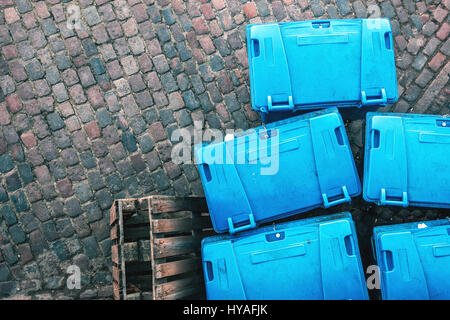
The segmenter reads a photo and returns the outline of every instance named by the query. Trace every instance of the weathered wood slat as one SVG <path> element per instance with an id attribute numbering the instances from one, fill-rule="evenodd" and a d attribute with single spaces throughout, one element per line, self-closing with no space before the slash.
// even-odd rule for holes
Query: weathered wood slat
<path id="1" fill-rule="evenodd" d="M 156 219 L 152 220 L 152 232 L 157 233 L 182 232 L 188 232 L 194 229 L 202 229 L 211 226 L 210 217 L 195 217 L 193 218 L 189 217 L 184 218 L 164 219 Z"/>
<path id="2" fill-rule="evenodd" d="M 111 255 L 112 261 L 118 265 L 119 265 L 119 254 L 118 245 L 116 244 L 117 245 L 112 245 L 111 250 Z"/>
<path id="3" fill-rule="evenodd" d="M 117 218 L 116 209 L 116 201 L 114 201 L 110 209 L 110 225 L 112 225 L 116 222 Z"/>
<path id="4" fill-rule="evenodd" d="M 170 296 L 172 296 L 185 290 L 198 284 L 203 281 L 199 275 L 195 275 L 188 278 L 182 279 L 161 284 L 155 284 L 154 297 L 156 299 L 164 299 Z"/>
<path id="5" fill-rule="evenodd" d="M 201 258 L 190 258 L 177 261 L 164 263 L 159 264 L 154 267 L 155 277 L 159 279 L 180 274 L 185 273 L 199 269 L 201 266 Z"/>
<path id="6" fill-rule="evenodd" d="M 121 264 L 122 292 L 122 296 L 124 300 L 127 300 L 127 292 L 126 288 L 127 284 L 125 269 L 126 268 L 125 264 L 124 253 L 124 232 L 123 219 L 122 202 L 119 201 L 118 204 L 119 227 L 119 240 L 121 260 Z"/>
<path id="7" fill-rule="evenodd" d="M 141 293 L 139 292 L 136 292 L 132 293 L 127 293 L 127 300 L 141 300 Z"/>
<path id="8" fill-rule="evenodd" d="M 141 295 L 141 299 L 144 300 L 153 300 L 153 292 L 151 291 L 145 291 L 147 292 L 142 292 Z"/>
<path id="9" fill-rule="evenodd" d="M 112 266 L 112 272 L 113 280 L 117 282 L 118 283 L 120 283 L 120 275 L 119 268 L 115 266 Z"/>
<path id="10" fill-rule="evenodd" d="M 113 296 L 115 300 L 120 300 L 120 288 L 119 284 L 114 281 L 113 282 Z"/>
<path id="11" fill-rule="evenodd" d="M 111 228 L 110 232 L 110 236 L 111 240 L 117 240 L 119 238 L 118 233 L 118 225 L 115 225 Z"/>
<path id="12" fill-rule="evenodd" d="M 172 294 L 167 295 L 160 298 L 162 300 L 176 300 L 192 296 L 198 294 L 202 291 L 202 288 L 199 286 L 194 286 L 196 285 L 189 287 L 188 287 Z"/>
<path id="13" fill-rule="evenodd" d="M 200 239 L 190 236 L 179 236 L 175 237 L 154 239 L 154 255 L 156 259 L 161 258 L 179 255 L 189 253 L 199 247 L 200 243 Z"/>
<path id="14" fill-rule="evenodd" d="M 154 214 L 173 212 L 181 211 L 185 210 L 197 212 L 207 212 L 208 210 L 205 198 L 201 197 L 167 197 L 155 196 L 151 198 L 151 213 Z"/>

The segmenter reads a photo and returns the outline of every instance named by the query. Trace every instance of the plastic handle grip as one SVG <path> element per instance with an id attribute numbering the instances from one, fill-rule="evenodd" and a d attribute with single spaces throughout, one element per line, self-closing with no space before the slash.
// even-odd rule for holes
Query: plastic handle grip
<path id="1" fill-rule="evenodd" d="M 350 197 L 347 189 L 346 186 L 343 186 L 342 189 L 344 197 L 340 199 L 339 199 L 329 202 L 328 199 L 327 195 L 324 193 L 323 192 L 322 196 L 324 203 L 324 208 L 328 208 L 335 205 L 347 202 L 351 202 L 351 197 Z"/>
<path id="2" fill-rule="evenodd" d="M 401 201 L 391 200 L 387 200 L 386 191 L 383 187 L 381 190 L 381 194 L 380 203 L 382 205 L 391 205 L 407 207 L 408 205 L 408 203 L 407 192 L 403 192 L 402 195 L 402 199 Z"/>
<path id="3" fill-rule="evenodd" d="M 289 95 L 287 104 L 283 105 L 273 105 L 272 98 L 273 97 L 269 96 L 267 97 L 268 107 L 268 111 L 290 111 L 294 109 L 294 106 L 292 96 L 290 96 Z"/>
<path id="4" fill-rule="evenodd" d="M 378 148 L 380 145 L 380 131 L 376 129 L 374 129 L 370 131 L 370 135 L 371 141 L 370 147 L 374 149 Z"/>
<path id="5" fill-rule="evenodd" d="M 394 257 L 392 251 L 386 250 L 382 252 L 383 265 L 385 269 L 385 272 L 392 272 L 394 268 Z"/>
<path id="6" fill-rule="evenodd" d="M 204 270 L 206 271 L 205 273 L 207 280 L 208 281 L 210 282 L 214 280 L 214 276 L 213 265 L 211 261 L 203 261 L 204 265 Z"/>
<path id="7" fill-rule="evenodd" d="M 361 92 L 361 101 L 363 105 L 371 106 L 372 105 L 383 105 L 387 103 L 387 95 L 385 89 L 383 89 L 385 88 L 381 89 L 381 98 L 375 99 L 368 99 L 367 96 L 366 92 L 364 91 Z"/>
<path id="8" fill-rule="evenodd" d="M 232 234 L 246 230 L 255 228 L 256 226 L 256 225 L 253 214 L 249 214 L 249 224 L 244 225 L 239 227 L 235 227 L 233 223 L 232 218 L 230 217 L 227 219 L 229 228 L 229 233 Z"/>

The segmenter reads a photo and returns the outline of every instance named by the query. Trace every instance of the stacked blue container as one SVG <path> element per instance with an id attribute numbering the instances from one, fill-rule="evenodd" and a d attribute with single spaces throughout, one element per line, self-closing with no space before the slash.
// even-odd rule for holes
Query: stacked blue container
<path id="1" fill-rule="evenodd" d="M 202 243 L 203 266 L 208 299 L 368 299 L 354 225 L 349 212 L 256 228 L 260 224 L 321 207 L 327 208 L 345 202 L 361 193 L 361 186 L 341 116 L 335 107 L 382 105 L 396 102 L 398 97 L 391 27 L 387 19 L 310 21 L 247 26 L 247 33 L 252 107 L 261 114 L 263 122 L 272 114 L 289 116 L 294 111 L 316 109 L 320 110 L 246 131 L 227 141 L 195 146 L 195 155 L 215 232 L 229 234 L 205 238 Z M 367 117 L 363 198 L 381 205 L 422 205 L 444 208 L 450 208 L 450 185 L 447 173 L 450 169 L 447 121 L 441 117 L 369 113 Z M 433 276 L 435 261 L 449 269 L 449 229 L 444 222 L 428 223 L 429 229 L 420 231 L 414 229 L 418 225 L 379 228 L 374 229 L 374 251 L 382 267 L 382 298 L 406 298 L 415 297 L 448 298 L 448 283 L 439 276 Z M 431 163 L 438 172 L 424 173 L 425 163 Z M 447 286 L 443 290 L 438 281 Z"/>
<path id="2" fill-rule="evenodd" d="M 450 219 L 441 220 L 420 222 L 378 227 L 374 228 L 372 243 L 375 257 L 380 267 L 381 298 L 391 300 L 450 300 Z"/>
<path id="3" fill-rule="evenodd" d="M 368 297 L 354 226 L 350 213 L 346 212 L 340 214 L 299 220 L 251 230 L 238 235 L 220 235 L 204 239 L 202 243 L 202 253 L 208 299 L 228 299 L 271 300 L 326 299 L 367 299 Z"/>
<path id="4" fill-rule="evenodd" d="M 450 163 L 449 159 L 450 151 L 450 119 L 441 116 L 391 113 L 368 113 L 366 120 L 366 129 L 364 177 L 364 200 L 371 202 L 375 202 L 381 205 L 394 205 L 407 207 L 408 205 L 443 208 L 450 208 Z"/>
<path id="5" fill-rule="evenodd" d="M 345 107 L 355 107 L 387 104 L 397 102 L 398 95 L 391 25 L 388 19 L 323 20 L 251 25 L 247 26 L 247 47 L 248 51 L 252 107 L 261 114 L 263 121 L 269 114 L 316 108 L 324 108 L 332 106 Z"/>
<path id="6" fill-rule="evenodd" d="M 450 162 L 448 158 L 450 151 L 450 122 L 448 118 L 434 115 L 401 114 L 391 113 L 368 113 L 366 120 L 366 131 L 363 196 L 365 200 L 379 205 L 410 206 L 418 206 L 440 208 L 450 208 Z M 377 227 L 373 231 L 372 246 L 380 271 L 381 298 L 391 300 L 433 299 L 450 299 L 450 219 L 429 221 Z"/>
<path id="7" fill-rule="evenodd" d="M 239 134 L 232 140 L 195 147 L 195 156 L 214 228 L 217 233 L 229 232 L 233 233 L 253 228 L 258 224 L 271 221 L 322 206 L 326 208 L 345 202 L 350 202 L 352 197 L 361 194 L 361 185 L 342 119 L 336 108 L 314 112 L 269 124 L 265 127 L 259 127 Z"/>

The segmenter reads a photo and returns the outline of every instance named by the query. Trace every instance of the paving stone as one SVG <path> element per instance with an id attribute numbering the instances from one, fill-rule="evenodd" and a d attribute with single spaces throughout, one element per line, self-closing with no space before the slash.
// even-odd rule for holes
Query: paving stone
<path id="1" fill-rule="evenodd" d="M 14 171 L 5 175 L 5 179 L 6 189 L 9 191 L 14 191 L 22 187 L 22 184 L 19 178 L 18 172 Z"/>
<path id="2" fill-rule="evenodd" d="M 54 131 L 55 131 L 64 127 L 64 122 L 58 113 L 52 113 L 48 115 L 47 116 L 47 123 L 48 123 L 51 130 Z"/>
<path id="3" fill-rule="evenodd" d="M 44 222 L 50 219 L 50 213 L 45 203 L 41 202 L 36 202 L 32 204 L 31 208 L 34 215 L 42 222 Z"/>
<path id="4" fill-rule="evenodd" d="M 17 223 L 17 219 L 15 214 L 12 209 L 9 205 L 5 205 L 1 207 L 0 211 L 1 215 L 7 226 L 11 226 Z"/>
<path id="5" fill-rule="evenodd" d="M 99 58 L 93 58 L 90 60 L 90 64 L 93 70 L 95 75 L 99 75 L 105 73 L 106 71 L 103 65 L 103 64 Z"/>
<path id="6" fill-rule="evenodd" d="M 72 66 L 72 63 L 70 59 L 63 53 L 59 53 L 55 55 L 55 61 L 57 66 L 59 70 L 64 70 Z"/>
<path id="7" fill-rule="evenodd" d="M 11 158 L 8 154 L 4 154 L 0 156 L 0 170 L 2 173 L 6 173 L 13 169 L 14 167 L 14 165 Z"/>
<path id="8" fill-rule="evenodd" d="M 88 25 L 91 26 L 95 25 L 101 22 L 101 19 L 94 5 L 89 7 L 81 10 L 81 11 Z"/>

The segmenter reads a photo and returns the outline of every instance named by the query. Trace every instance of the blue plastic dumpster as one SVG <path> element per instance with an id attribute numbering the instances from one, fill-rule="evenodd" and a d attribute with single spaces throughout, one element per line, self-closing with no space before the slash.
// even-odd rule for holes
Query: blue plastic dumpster
<path id="1" fill-rule="evenodd" d="M 202 242 L 202 258 L 207 296 L 209 300 L 227 299 L 248 300 L 289 300 L 312 299 L 316 300 L 327 299 L 368 299 L 367 289 L 359 252 L 358 243 L 353 221 L 349 212 L 339 214 L 310 218 L 263 227 L 236 235 L 221 235 L 205 238 Z"/>
<path id="2" fill-rule="evenodd" d="M 352 197 L 360 194 L 362 189 L 342 119 L 336 108 L 330 108 L 272 123 L 265 127 L 258 127 L 236 135 L 233 140 L 195 146 L 195 156 L 214 229 L 219 233 L 229 232 L 233 233 L 254 228 L 260 223 L 271 221 L 319 207 L 328 207 L 350 201 Z"/>
<path id="3" fill-rule="evenodd" d="M 363 196 L 366 201 L 374 202 L 380 205 L 415 206 L 450 208 L 450 119 L 441 116 L 408 114 L 384 113 L 368 113 L 366 117 L 364 172 L 364 185 Z"/>
<path id="4" fill-rule="evenodd" d="M 389 20 L 385 18 L 376 19 L 322 20 L 263 24 L 252 24 L 247 26 L 247 46 L 248 50 L 252 107 L 262 115 L 276 111 L 289 111 L 316 108 L 355 106 L 383 105 L 396 102 L 398 98 L 393 44 L 391 26 Z"/>
<path id="5" fill-rule="evenodd" d="M 372 242 L 375 257 L 380 268 L 380 275 L 381 295 L 383 299 L 394 300 L 414 300 L 419 299 L 446 300 L 450 299 L 450 219 L 418 222 L 386 226 L 374 227 Z"/>

